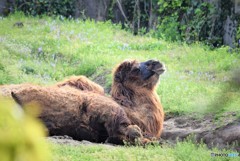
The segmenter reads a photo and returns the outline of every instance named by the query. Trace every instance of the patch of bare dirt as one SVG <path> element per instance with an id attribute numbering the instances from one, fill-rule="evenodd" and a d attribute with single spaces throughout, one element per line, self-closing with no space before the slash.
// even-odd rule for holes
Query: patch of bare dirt
<path id="1" fill-rule="evenodd" d="M 178 140 L 181 141 L 185 139 L 189 136 L 194 136 L 197 142 L 203 141 L 209 148 L 216 147 L 220 149 L 226 148 L 235 149 L 240 152 L 240 120 L 230 116 L 235 115 L 234 113 L 228 113 L 229 116 L 225 116 L 223 120 L 221 121 L 217 121 L 212 117 L 214 116 L 206 116 L 200 119 L 201 118 L 196 118 L 189 116 L 167 117 L 164 123 L 164 130 L 162 135 L 162 139 L 172 143 L 174 143 Z"/>

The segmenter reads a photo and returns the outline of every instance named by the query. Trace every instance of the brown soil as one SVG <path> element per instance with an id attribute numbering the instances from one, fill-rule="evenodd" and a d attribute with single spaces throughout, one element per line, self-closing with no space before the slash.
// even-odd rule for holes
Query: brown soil
<path id="1" fill-rule="evenodd" d="M 197 142 L 202 142 L 206 144 L 209 148 L 216 147 L 220 149 L 226 148 L 231 149 L 235 149 L 240 152 L 240 120 L 230 116 L 236 115 L 233 113 L 227 113 L 229 114 L 220 120 L 216 121 L 212 116 L 206 116 L 202 118 L 196 118 L 189 116 L 167 117 L 164 123 L 164 130 L 162 135 L 162 139 L 172 143 L 174 143 L 178 140 L 181 141 L 185 139 L 190 136 L 193 136 Z"/>

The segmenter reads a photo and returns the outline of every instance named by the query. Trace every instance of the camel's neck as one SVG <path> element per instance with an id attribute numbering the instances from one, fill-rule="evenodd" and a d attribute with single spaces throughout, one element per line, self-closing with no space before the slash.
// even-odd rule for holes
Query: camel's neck
<path id="1" fill-rule="evenodd" d="M 153 108 L 158 107 L 161 103 L 159 97 L 156 92 L 155 90 L 150 91 L 148 90 L 144 91 L 143 91 L 135 93 L 134 96 L 133 100 L 134 102 L 137 106 L 141 105 L 148 104 L 149 108 Z"/>
<path id="2" fill-rule="evenodd" d="M 115 88 L 112 88 L 111 94 L 115 101 L 119 103 L 121 105 L 128 107 L 132 107 L 132 108 L 140 106 L 148 106 L 148 108 L 156 109 L 156 107 L 157 107 L 161 104 L 158 96 L 155 89 L 144 88 L 134 89 L 128 88 L 121 85 L 117 86 L 112 86 Z"/>
<path id="3" fill-rule="evenodd" d="M 147 92 L 135 93 L 133 99 L 134 107 L 133 105 L 130 109 L 129 107 L 124 107 L 127 112 L 128 116 L 133 123 L 138 125 L 143 131 L 146 134 L 150 136 L 159 137 L 162 131 L 163 124 L 162 123 L 164 118 L 164 114 L 162 106 L 159 98 L 156 92 L 157 91 L 150 91 L 148 90 Z"/>

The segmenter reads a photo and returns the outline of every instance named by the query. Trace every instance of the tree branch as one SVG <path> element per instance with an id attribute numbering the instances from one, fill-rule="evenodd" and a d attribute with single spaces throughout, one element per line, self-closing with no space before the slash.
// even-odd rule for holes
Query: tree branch
<path id="1" fill-rule="evenodd" d="M 128 25 L 130 24 L 124 12 L 120 1 L 118 0 L 116 0 L 118 4 L 118 6 L 124 18 Z"/>

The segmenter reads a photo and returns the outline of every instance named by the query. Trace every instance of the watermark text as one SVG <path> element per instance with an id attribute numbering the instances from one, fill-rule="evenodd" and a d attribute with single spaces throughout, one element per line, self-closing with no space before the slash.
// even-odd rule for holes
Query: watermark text
<path id="1" fill-rule="evenodd" d="M 211 157 L 240 157 L 240 154 L 238 153 L 211 153 Z"/>

